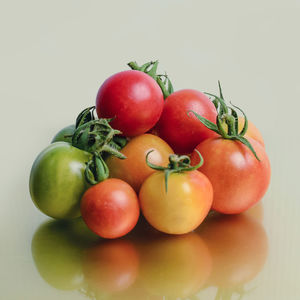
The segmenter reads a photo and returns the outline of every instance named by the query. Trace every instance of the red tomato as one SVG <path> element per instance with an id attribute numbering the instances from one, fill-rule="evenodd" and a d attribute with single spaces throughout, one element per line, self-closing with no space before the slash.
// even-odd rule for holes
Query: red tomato
<path id="1" fill-rule="evenodd" d="M 214 196 L 213 200 L 212 209 L 225 214 L 234 214 L 243 212 L 259 201 L 264 195 L 269 185 L 271 172 L 269 160 L 264 148 L 260 143 L 250 138 L 247 139 L 252 145 L 261 161 L 258 161 L 248 147 L 238 141 L 227 140 L 220 137 L 208 139 L 198 145 L 196 148 L 202 155 L 204 159 L 204 164 L 198 169 L 208 177 L 212 184 L 214 192 Z M 192 164 L 195 165 L 199 160 L 197 153 L 194 151 L 191 156 Z"/>
<path id="2" fill-rule="evenodd" d="M 261 270 L 266 260 L 268 252 L 268 242 L 266 233 L 262 225 L 249 215 L 244 214 L 230 216 L 226 215 L 216 215 L 207 219 L 197 231 L 206 243 L 212 256 L 213 265 L 212 272 L 210 279 L 210 283 L 221 288 L 235 288 L 252 280 Z"/>
<path id="3" fill-rule="evenodd" d="M 105 241 L 86 251 L 83 258 L 83 270 L 86 278 L 91 288 L 95 291 L 101 290 L 100 291 L 109 293 L 122 291 L 128 289 L 135 281 L 138 275 L 139 263 L 139 257 L 134 245 L 130 241 L 124 240 L 114 240 L 112 241 Z"/>
<path id="4" fill-rule="evenodd" d="M 125 182 L 119 179 L 107 179 L 89 188 L 83 195 L 81 203 L 81 210 L 82 218 L 90 229 L 101 237 L 108 238 L 115 238 L 123 236 L 133 229 L 137 222 L 139 217 L 139 207 L 137 195 L 131 187 Z"/>
<path id="5" fill-rule="evenodd" d="M 210 210 L 213 196 L 213 192 L 211 184 L 205 175 L 197 171 L 190 171 L 183 173 L 174 173 L 169 176 L 168 183 L 168 191 L 165 190 L 165 174 L 161 171 L 157 171 L 151 175 L 145 180 L 140 189 L 139 198 L 142 212 L 149 223 L 156 229 L 163 232 L 171 234 L 182 234 L 190 232 L 200 225 Z"/>
<path id="6" fill-rule="evenodd" d="M 215 123 L 216 121 L 217 112 L 213 103 L 206 95 L 198 91 L 189 89 L 185 89 L 173 93 L 165 99 L 165 103 L 161 117 L 156 127 L 159 136 L 167 142 L 171 146 L 175 153 L 183 154 L 186 153 L 191 153 L 196 146 L 202 141 L 208 138 L 216 136 L 216 134 L 207 128 L 192 114 L 188 115 L 188 111 L 192 110 L 209 120 Z"/>
<path id="7" fill-rule="evenodd" d="M 96 102 L 96 110 L 99 118 L 116 118 L 110 123 L 113 128 L 120 130 L 126 136 L 136 136 L 145 133 L 155 125 L 159 119 L 162 112 L 164 101 L 162 92 L 155 80 L 148 75 L 140 71 L 130 70 L 116 73 L 110 77 L 103 83 L 98 92 Z"/>
<path id="8" fill-rule="evenodd" d="M 110 171 L 110 177 L 124 180 L 134 188 L 137 193 L 145 179 L 155 171 L 146 164 L 146 155 L 150 150 L 154 150 L 149 156 L 149 161 L 154 164 L 164 166 L 168 164 L 169 155 L 173 153 L 173 151 L 167 143 L 157 136 L 150 134 L 144 134 L 130 140 L 128 144 L 120 151 L 126 156 L 126 159 L 122 160 L 114 156 L 111 156 L 105 161 Z"/>

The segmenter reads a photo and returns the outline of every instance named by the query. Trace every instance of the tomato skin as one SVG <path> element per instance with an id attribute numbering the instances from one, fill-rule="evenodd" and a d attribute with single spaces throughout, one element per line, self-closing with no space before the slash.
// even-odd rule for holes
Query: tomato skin
<path id="1" fill-rule="evenodd" d="M 68 126 L 67 126 L 60 130 L 53 138 L 51 142 L 52 143 L 56 142 L 61 141 L 67 142 L 71 144 L 72 142 L 72 136 L 65 137 L 65 135 L 72 135 L 74 133 L 75 129 L 75 125 L 73 124 Z"/>
<path id="2" fill-rule="evenodd" d="M 248 147 L 237 141 L 228 140 L 221 138 L 212 138 L 200 143 L 196 148 L 202 155 L 205 163 L 198 169 L 208 177 L 212 184 L 214 191 L 214 197 L 212 209 L 225 214 L 236 214 L 247 210 L 260 200 L 264 195 L 269 185 L 271 172 L 269 160 L 264 148 L 260 143 L 250 138 L 248 138 L 261 161 L 258 161 Z M 196 152 L 194 151 L 191 156 L 192 165 L 196 164 L 199 160 Z"/>
<path id="3" fill-rule="evenodd" d="M 91 154 L 76 148 L 65 142 L 57 142 L 50 145 L 40 153 L 34 162 L 31 170 L 29 183 L 31 196 L 34 203 L 44 214 L 57 219 L 72 219 L 80 216 L 80 200 L 83 194 L 88 187 L 84 177 L 85 163 L 91 158 Z"/>
<path id="4" fill-rule="evenodd" d="M 162 91 L 156 81 L 148 75 L 140 71 L 128 70 L 113 75 L 106 80 L 99 89 L 96 100 L 96 110 L 99 118 L 116 118 L 110 123 L 113 128 L 122 131 L 123 135 L 133 137 L 145 133 L 155 125 L 160 117 L 163 108 L 164 102 Z"/>
<path id="5" fill-rule="evenodd" d="M 198 91 L 190 89 L 186 89 L 184 90 L 176 91 L 166 98 L 164 108 L 160 119 L 156 127 L 156 129 L 160 137 L 168 143 L 176 153 L 183 154 L 191 153 L 199 143 L 208 138 L 216 136 L 216 134 L 207 128 L 191 113 L 188 116 L 188 112 L 192 110 L 214 123 L 216 122 L 217 112 L 214 105 L 206 95 Z"/>
<path id="6" fill-rule="evenodd" d="M 171 234 L 182 234 L 190 232 L 199 226 L 210 210 L 213 196 L 213 192 L 211 184 L 205 175 L 197 171 L 190 171 L 183 173 L 174 173 L 169 176 L 168 185 L 168 191 L 166 194 L 165 187 L 164 172 L 156 172 L 148 177 L 142 185 L 140 190 L 139 197 L 142 212 L 147 221 L 156 229 L 163 232 Z"/>
<path id="7" fill-rule="evenodd" d="M 112 178 L 103 181 L 93 186 L 86 191 L 82 198 L 81 205 L 81 209 L 82 217 L 89 228 L 95 233 L 104 238 L 117 238 L 123 236 L 133 229 L 137 222 L 139 217 L 139 206 L 137 196 L 133 189 L 125 182 L 119 179 Z"/>
<path id="8" fill-rule="evenodd" d="M 126 159 L 122 160 L 114 156 L 110 156 L 106 161 L 110 171 L 110 177 L 124 180 L 134 188 L 137 193 L 145 179 L 155 171 L 146 164 L 146 155 L 151 150 L 155 151 L 149 155 L 149 161 L 155 165 L 166 166 L 169 162 L 169 155 L 174 153 L 168 144 L 160 138 L 151 134 L 144 134 L 131 139 L 128 143 L 120 152 L 126 156 Z"/>

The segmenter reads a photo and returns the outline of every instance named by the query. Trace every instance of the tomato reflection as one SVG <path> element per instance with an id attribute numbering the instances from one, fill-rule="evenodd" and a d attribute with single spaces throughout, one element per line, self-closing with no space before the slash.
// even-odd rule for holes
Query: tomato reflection
<path id="1" fill-rule="evenodd" d="M 213 215 L 205 221 L 201 227 L 197 231 L 206 243 L 212 256 L 213 266 L 212 272 L 208 284 L 218 286 L 219 290 L 217 299 L 222 299 L 219 291 L 223 290 L 223 294 L 227 294 L 229 300 L 228 291 L 242 293 L 244 292 L 244 285 L 256 277 L 263 267 L 267 257 L 268 251 L 268 245 L 267 236 L 263 227 L 258 220 L 262 219 L 262 209 L 258 205 L 255 209 L 244 214 L 227 216 L 223 215 Z"/>
<path id="2" fill-rule="evenodd" d="M 140 277 L 141 283 L 150 294 L 171 297 L 186 297 L 195 294 L 205 283 L 211 272 L 211 259 L 209 251 L 202 239 L 196 233 L 191 233 L 180 236 L 170 236 L 162 235 L 151 239 L 140 247 L 141 251 L 141 270 Z"/>
<path id="3" fill-rule="evenodd" d="M 71 290 L 80 288 L 82 286 L 84 278 L 82 270 L 82 249 L 86 247 L 89 244 L 98 240 L 100 238 L 89 232 L 85 225 L 81 219 L 77 219 L 69 222 L 55 221 L 54 220 L 44 223 L 38 228 L 33 237 L 31 246 L 33 259 L 41 277 L 52 286 L 58 289 L 65 290 Z"/>
<path id="4" fill-rule="evenodd" d="M 85 251 L 83 261 L 83 268 L 86 280 L 89 287 L 90 288 L 97 292 L 98 291 L 106 293 L 110 293 L 119 292 L 128 289 L 135 281 L 138 275 L 139 263 L 138 251 L 135 248 L 134 244 L 129 241 L 122 239 L 118 240 L 112 240 L 104 241 L 93 247 Z"/>

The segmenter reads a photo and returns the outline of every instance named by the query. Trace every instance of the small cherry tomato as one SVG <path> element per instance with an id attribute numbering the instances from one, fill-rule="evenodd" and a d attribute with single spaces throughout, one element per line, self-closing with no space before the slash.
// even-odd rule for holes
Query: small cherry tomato
<path id="1" fill-rule="evenodd" d="M 197 153 L 200 151 L 205 161 L 199 170 L 205 174 L 211 182 L 214 190 L 214 196 L 212 209 L 225 214 L 237 214 L 245 211 L 258 202 L 264 195 L 269 185 L 271 172 L 269 159 L 262 144 L 258 141 L 246 136 L 248 121 L 244 112 L 235 106 L 228 108 L 223 99 L 217 98 L 220 107 L 217 118 L 217 125 L 210 122 L 193 111 L 194 115 L 206 126 L 221 136 L 219 137 L 211 138 L 204 141 L 197 146 L 191 157 L 192 163 L 196 164 L 198 160 Z M 245 125 L 240 131 L 237 120 L 237 113 L 235 109 L 242 111 L 244 116 Z"/>
<path id="2" fill-rule="evenodd" d="M 98 92 L 96 102 L 96 110 L 99 118 L 114 118 L 110 123 L 112 127 L 121 131 L 126 136 L 136 136 L 144 133 L 151 129 L 156 124 L 160 117 L 164 103 L 162 91 L 156 81 L 148 75 L 140 71 L 132 70 L 116 73 L 110 77 L 103 83 Z"/>
<path id="3" fill-rule="evenodd" d="M 108 238 L 117 238 L 123 236 L 133 229 L 137 222 L 139 217 L 139 207 L 137 195 L 131 187 L 125 182 L 119 179 L 112 178 L 103 181 L 89 188 L 83 195 L 81 203 L 81 210 L 82 218 L 90 229 L 101 237 Z"/>
<path id="4" fill-rule="evenodd" d="M 212 138 L 201 143 L 195 148 L 203 154 L 204 164 L 198 169 L 208 177 L 211 182 L 214 189 L 214 197 L 212 209 L 225 214 L 233 214 L 240 213 L 248 209 L 259 201 L 264 195 L 269 185 L 271 172 L 269 160 L 264 148 L 260 143 L 250 138 L 247 139 L 251 144 L 260 160 L 259 162 L 248 147 L 238 141 L 228 140 L 221 138 Z M 193 152 L 191 158 L 194 165 L 198 160 L 196 152 Z"/>
<path id="5" fill-rule="evenodd" d="M 154 172 L 145 162 L 146 154 L 151 150 L 155 150 L 148 156 L 151 163 L 162 166 L 167 164 L 169 155 L 173 153 L 173 151 L 165 141 L 155 135 L 149 134 L 144 134 L 130 140 L 128 143 L 120 152 L 126 156 L 126 159 L 122 160 L 114 156 L 111 156 L 105 161 L 110 171 L 110 177 L 122 179 L 132 186 L 137 193 L 139 191 L 140 187 L 146 178 Z"/>
<path id="6" fill-rule="evenodd" d="M 160 171 L 155 172 L 146 179 L 142 185 L 140 190 L 139 197 L 142 212 L 149 223 L 156 229 L 163 232 L 171 234 L 182 234 L 190 232 L 200 225 L 210 210 L 213 196 L 213 192 L 211 184 L 207 177 L 203 174 L 193 169 L 199 166 L 191 167 L 189 164 L 190 161 L 188 156 L 184 156 L 170 155 L 170 162 L 168 167 L 163 172 L 161 167 L 157 167 Z"/>
<path id="7" fill-rule="evenodd" d="M 198 91 L 189 89 L 177 91 L 166 98 L 162 114 L 158 123 L 155 128 L 159 136 L 167 142 L 171 146 L 175 153 L 184 154 L 191 153 L 196 146 L 202 141 L 211 137 L 216 136 L 216 134 L 208 129 L 202 124 L 197 119 L 195 116 L 188 117 L 187 113 L 192 110 L 213 122 L 215 122 L 217 113 L 215 106 L 206 95 Z"/>

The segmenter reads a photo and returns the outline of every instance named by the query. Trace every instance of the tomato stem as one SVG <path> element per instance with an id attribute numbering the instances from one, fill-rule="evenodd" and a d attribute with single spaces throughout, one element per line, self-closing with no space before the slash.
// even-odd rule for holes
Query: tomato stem
<path id="1" fill-rule="evenodd" d="M 176 154 L 171 154 L 169 157 L 169 163 L 167 167 L 164 167 L 160 166 L 150 163 L 149 158 L 148 160 L 149 155 L 155 150 L 152 150 L 147 153 L 146 158 L 146 162 L 149 167 L 155 170 L 159 171 L 163 171 L 165 175 L 165 189 L 167 194 L 168 188 L 168 180 L 169 176 L 173 173 L 179 173 L 196 170 L 202 166 L 203 162 L 203 158 L 199 151 L 195 150 L 196 152 L 199 156 L 200 160 L 198 164 L 194 166 L 190 165 L 191 161 L 189 156 L 185 155 L 180 156 Z"/>
<path id="2" fill-rule="evenodd" d="M 213 94 L 204 93 L 213 97 L 214 97 L 213 102 L 215 106 L 218 113 L 216 120 L 216 124 L 199 115 L 193 111 L 188 111 L 188 115 L 192 112 L 200 122 L 209 129 L 219 134 L 224 139 L 236 140 L 242 143 L 249 148 L 258 161 L 260 160 L 250 142 L 243 136 L 246 134 L 248 126 L 248 120 L 246 115 L 243 110 L 238 107 L 234 105 L 230 102 L 232 107 L 229 107 L 225 102 L 222 91 L 220 82 L 218 81 L 220 97 Z M 235 109 L 239 110 L 243 115 L 245 120 L 244 125 L 241 131 L 239 131 L 238 120 L 238 115 Z M 227 125 L 227 129 L 225 128 L 225 124 Z"/>
<path id="3" fill-rule="evenodd" d="M 167 74 L 157 74 L 158 60 L 155 61 L 151 61 L 140 66 L 134 61 L 128 63 L 128 66 L 133 70 L 137 70 L 145 73 L 153 78 L 157 83 L 161 89 L 165 100 L 171 93 L 175 92 L 172 84 Z"/>

